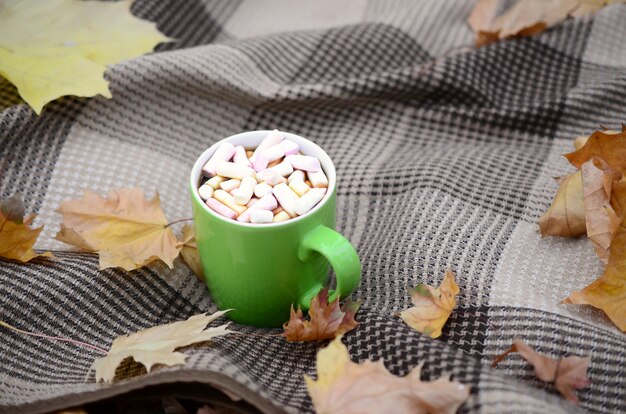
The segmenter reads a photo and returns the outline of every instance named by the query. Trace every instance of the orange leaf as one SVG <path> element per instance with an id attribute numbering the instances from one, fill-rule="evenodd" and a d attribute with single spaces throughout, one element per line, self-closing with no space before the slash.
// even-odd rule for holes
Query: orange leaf
<path id="1" fill-rule="evenodd" d="M 536 377 L 541 380 L 547 382 L 553 382 L 557 390 L 568 400 L 576 404 L 579 402 L 574 390 L 584 388 L 591 384 L 586 374 L 590 361 L 590 357 L 583 358 L 575 356 L 565 357 L 558 360 L 553 359 L 538 353 L 521 340 L 515 340 L 511 348 L 502 354 L 495 358 L 492 364 L 495 368 L 509 353 L 517 352 L 528 362 L 534 367 Z"/>
<path id="2" fill-rule="evenodd" d="M 33 229 L 30 226 L 35 217 L 24 217 L 24 207 L 20 196 L 14 196 L 0 202 L 0 257 L 16 260 L 23 262 L 27 262 L 36 257 L 44 256 L 47 257 L 53 257 L 50 252 L 39 254 L 34 252 L 33 247 L 43 227 Z"/>
<path id="3" fill-rule="evenodd" d="M 539 220 L 539 224 L 542 236 L 548 236 L 577 237 L 586 233 L 585 214 L 585 210 L 582 187 L 582 174 L 580 170 L 558 179 L 559 187 L 551 205 Z"/>
<path id="4" fill-rule="evenodd" d="M 405 377 L 398 377 L 387 371 L 381 361 L 366 361 L 361 364 L 353 363 L 339 335 L 327 347 L 320 350 L 317 355 L 317 381 L 305 375 L 305 381 L 316 412 L 320 414 L 337 413 L 347 414 L 376 413 L 417 414 L 454 414 L 469 396 L 470 387 L 444 377 L 431 382 L 422 382 L 420 378 L 421 374 L 421 365 L 416 367 Z"/>
<path id="5" fill-rule="evenodd" d="M 617 215 L 621 217 L 621 222 L 617 231 L 614 236 L 610 247 L 608 263 L 602 276 L 579 292 L 574 292 L 561 303 L 568 304 L 581 304 L 593 306 L 604 311 L 607 315 L 622 331 L 626 331 L 626 177 L 613 183 L 611 202 L 611 206 Z"/>
<path id="6" fill-rule="evenodd" d="M 580 169 L 584 163 L 596 157 L 600 158 L 614 170 L 623 174 L 626 173 L 626 127 L 622 127 L 622 131 L 597 131 L 592 134 L 581 148 L 571 153 L 564 155 L 572 165 Z"/>
<path id="7" fill-rule="evenodd" d="M 414 306 L 400 313 L 400 317 L 412 328 L 433 338 L 439 337 L 442 332 L 442 328 L 451 314 L 456 304 L 456 296 L 460 291 L 458 286 L 455 281 L 455 273 L 447 268 L 444 277 L 439 288 L 435 288 L 426 284 L 420 284 L 410 291 L 412 300 Z"/>
<path id="8" fill-rule="evenodd" d="M 296 312 L 292 306 L 289 321 L 283 325 L 285 331 L 283 334 L 288 341 L 314 341 L 326 339 L 330 339 L 347 332 L 359 326 L 354 317 L 360 305 L 358 302 L 352 302 L 348 301 L 340 308 L 338 296 L 333 302 L 328 303 L 328 289 L 322 289 L 311 301 L 309 312 L 310 321 L 304 318 L 301 308 Z"/>
<path id="9" fill-rule="evenodd" d="M 55 235 L 57 239 L 81 248 L 98 252 L 100 259 L 100 269 L 111 267 L 120 267 L 130 271 L 145 265 L 155 260 L 162 259 L 171 269 L 174 259 L 178 256 L 181 246 L 170 228 L 161 207 L 158 193 L 150 202 L 145 199 L 142 190 L 136 189 L 120 189 L 111 191 L 106 198 L 87 190 L 82 198 L 63 202 L 58 210 L 63 216 L 61 231 Z"/>
<path id="10" fill-rule="evenodd" d="M 180 253 L 182 258 L 185 262 L 201 281 L 204 281 L 204 275 L 198 251 L 197 242 L 195 235 L 194 227 L 190 225 L 185 225 L 183 228 L 183 236 L 182 247 Z"/>

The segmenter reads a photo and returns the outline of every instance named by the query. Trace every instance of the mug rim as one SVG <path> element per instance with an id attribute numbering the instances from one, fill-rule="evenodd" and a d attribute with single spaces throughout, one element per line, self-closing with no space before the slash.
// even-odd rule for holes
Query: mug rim
<path id="1" fill-rule="evenodd" d="M 261 137 L 256 145 L 260 144 L 263 138 L 273 130 L 251 130 L 238 133 L 221 139 L 212 145 L 201 154 L 195 161 L 190 174 L 190 184 L 192 191 L 192 197 L 201 205 L 203 209 L 214 217 L 224 222 L 244 227 L 260 229 L 266 229 L 287 226 L 295 223 L 312 215 L 326 204 L 335 190 L 336 184 L 336 171 L 331 158 L 321 147 L 312 141 L 299 135 L 284 131 L 279 130 L 286 138 L 294 141 L 299 144 L 305 143 L 309 150 L 313 149 L 318 154 L 312 154 L 303 152 L 304 155 L 312 155 L 319 159 L 322 169 L 326 175 L 329 182 L 326 193 L 320 202 L 306 214 L 280 222 L 264 223 L 245 223 L 229 219 L 218 214 L 209 208 L 199 195 L 198 190 L 198 184 L 202 174 L 202 168 L 221 144 L 225 142 L 229 142 L 234 145 L 243 145 L 237 140 L 256 135 Z"/>

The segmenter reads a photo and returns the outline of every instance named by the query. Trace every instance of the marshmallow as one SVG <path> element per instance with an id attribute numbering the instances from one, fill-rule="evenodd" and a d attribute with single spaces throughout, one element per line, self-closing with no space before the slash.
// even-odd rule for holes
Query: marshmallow
<path id="1" fill-rule="evenodd" d="M 275 129 L 268 134 L 254 151 L 250 159 L 253 164 L 257 155 L 261 153 L 266 149 L 270 147 L 279 143 L 284 140 L 284 135 L 279 131 Z"/>
<path id="2" fill-rule="evenodd" d="M 198 193 L 202 200 L 206 201 L 212 197 L 214 191 L 213 187 L 212 187 L 206 183 L 204 184 L 198 188 Z"/>
<path id="3" fill-rule="evenodd" d="M 240 145 L 235 147 L 235 152 L 233 160 L 236 163 L 243 164 L 248 167 L 252 167 L 252 165 L 247 156 L 246 151 L 243 146 Z"/>
<path id="4" fill-rule="evenodd" d="M 307 177 L 313 187 L 318 188 L 324 188 L 328 187 L 329 181 L 328 183 L 328 179 L 322 170 L 315 172 L 307 172 Z"/>
<path id="5" fill-rule="evenodd" d="M 280 144 L 283 148 L 283 151 L 285 156 L 298 154 L 299 149 L 299 145 L 296 143 L 288 139 L 283 140 Z"/>
<path id="6" fill-rule="evenodd" d="M 248 208 L 255 204 L 259 199 L 260 198 L 252 197 L 248 203 L 247 202 L 246 207 L 248 207 Z"/>
<path id="7" fill-rule="evenodd" d="M 294 172 L 293 168 L 289 162 L 285 160 L 283 160 L 283 161 L 276 165 L 269 168 L 268 169 L 284 177 L 288 176 Z"/>
<path id="8" fill-rule="evenodd" d="M 266 210 L 257 209 L 250 212 L 250 222 L 253 223 L 271 223 L 273 220 L 274 216 L 271 211 L 267 210 Z"/>
<path id="9" fill-rule="evenodd" d="M 254 186 L 254 195 L 259 198 L 260 198 L 269 193 L 271 193 L 272 189 L 272 187 L 266 183 L 262 182 Z"/>
<path id="10" fill-rule="evenodd" d="M 305 174 L 303 171 L 299 170 L 295 170 L 288 178 L 288 183 L 290 183 L 295 179 L 305 180 Z"/>
<path id="11" fill-rule="evenodd" d="M 279 159 L 280 160 L 277 160 L 273 161 L 268 164 L 267 168 L 271 168 L 281 163 L 283 161 Z"/>
<path id="12" fill-rule="evenodd" d="M 245 205 L 249 202 L 253 195 L 254 188 L 257 183 L 256 179 L 252 177 L 244 177 L 239 188 L 235 189 L 232 193 L 234 199 L 237 204 L 241 205 Z"/>
<path id="13" fill-rule="evenodd" d="M 222 190 L 229 192 L 239 187 L 241 183 L 241 180 L 237 179 L 229 179 L 231 180 L 224 181 L 219 185 Z"/>
<path id="14" fill-rule="evenodd" d="M 241 222 L 249 222 L 250 218 L 250 213 L 257 209 L 266 210 L 270 211 L 274 209 L 278 206 L 277 202 L 275 198 L 272 194 L 267 194 L 256 202 L 250 207 L 248 208 L 241 214 L 236 219 Z"/>
<path id="15" fill-rule="evenodd" d="M 235 154 L 235 148 L 231 143 L 225 142 L 220 145 L 212 156 L 202 169 L 203 174 L 210 177 L 216 175 L 216 168 L 218 162 L 224 162 L 229 161 Z"/>
<path id="16" fill-rule="evenodd" d="M 301 155 L 290 155 L 284 158 L 292 165 L 294 169 L 298 169 L 303 170 L 309 172 L 316 172 L 321 170 L 320 162 L 317 158 L 309 156 Z"/>
<path id="17" fill-rule="evenodd" d="M 277 184 L 273 189 L 273 193 L 283 209 L 292 217 L 297 216 L 295 209 L 295 203 L 298 198 L 297 194 L 292 191 L 285 183 Z"/>
<path id="18" fill-rule="evenodd" d="M 241 214 L 246 210 L 246 207 L 237 204 L 231 194 L 225 191 L 220 189 L 214 191 L 213 198 L 217 199 L 220 202 L 236 212 L 236 213 Z"/>
<path id="19" fill-rule="evenodd" d="M 269 185 L 272 186 L 282 183 L 286 182 L 286 179 L 284 177 L 273 170 L 269 169 L 266 169 L 256 174 L 256 177 L 258 181 L 264 182 Z"/>
<path id="20" fill-rule="evenodd" d="M 234 219 L 237 215 L 237 213 L 231 209 L 214 198 L 210 198 L 206 201 L 206 205 L 212 210 L 221 215 L 230 219 Z"/>
<path id="21" fill-rule="evenodd" d="M 251 176 L 254 177 L 255 173 L 253 169 L 242 164 L 233 163 L 233 162 L 218 161 L 216 164 L 216 172 L 218 175 L 230 178 L 240 179 L 240 180 L 247 176 Z"/>
<path id="22" fill-rule="evenodd" d="M 299 215 L 305 214 L 318 204 L 323 198 L 327 190 L 323 188 L 313 188 L 301 197 L 295 201 L 294 208 L 295 212 Z"/>
<path id="23" fill-rule="evenodd" d="M 300 197 L 304 195 L 306 193 L 311 189 L 307 184 L 305 184 L 303 180 L 293 180 L 289 183 L 289 187 Z"/>
<path id="24" fill-rule="evenodd" d="M 275 161 L 279 160 L 285 155 L 283 145 L 277 144 L 266 149 L 262 152 L 257 154 L 255 159 L 253 163 L 253 168 L 258 172 L 263 170 L 267 168 L 269 163 Z"/>
<path id="25" fill-rule="evenodd" d="M 291 219 L 291 216 L 284 211 L 281 212 L 274 216 L 273 221 L 274 222 L 280 222 L 285 221 Z"/>
<path id="26" fill-rule="evenodd" d="M 222 182 L 225 181 L 224 177 L 218 176 L 214 176 L 205 183 L 206 184 L 210 185 L 214 190 L 217 190 Z"/>

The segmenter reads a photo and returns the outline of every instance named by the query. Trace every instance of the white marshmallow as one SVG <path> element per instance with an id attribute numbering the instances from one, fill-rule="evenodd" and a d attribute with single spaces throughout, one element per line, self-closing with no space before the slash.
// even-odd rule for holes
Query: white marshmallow
<path id="1" fill-rule="evenodd" d="M 212 187 L 206 183 L 204 184 L 198 188 L 198 193 L 202 200 L 206 201 L 207 200 L 212 197 L 214 191 L 213 187 Z"/>
<path id="2" fill-rule="evenodd" d="M 288 139 L 283 140 L 280 144 L 283 148 L 283 151 L 285 156 L 298 154 L 299 148 L 300 148 L 298 144 Z"/>
<path id="3" fill-rule="evenodd" d="M 274 222 L 280 222 L 285 221 L 291 219 L 291 217 L 286 211 L 282 211 L 274 216 L 273 221 Z"/>
<path id="4" fill-rule="evenodd" d="M 295 179 L 299 179 L 303 181 L 305 180 L 305 174 L 303 171 L 299 170 L 295 170 L 288 178 L 288 183 L 290 183 Z"/>
<path id="5" fill-rule="evenodd" d="M 258 181 L 264 182 L 269 185 L 272 186 L 282 183 L 286 182 L 286 179 L 281 175 L 277 173 L 271 169 L 266 169 L 262 171 L 255 174 Z"/>
<path id="6" fill-rule="evenodd" d="M 329 181 L 328 183 L 328 179 L 322 170 L 315 172 L 307 172 L 307 176 L 313 187 L 318 188 L 324 188 L 328 187 Z"/>
<path id="7" fill-rule="evenodd" d="M 214 198 L 239 214 L 242 214 L 246 209 L 246 207 L 236 204 L 231 194 L 223 190 L 219 189 L 214 191 L 213 198 Z"/>
<path id="8" fill-rule="evenodd" d="M 256 185 L 255 186 L 253 192 L 254 190 L 254 195 L 259 198 L 263 197 L 264 196 L 272 191 L 272 187 L 266 183 L 264 182 Z"/>
<path id="9" fill-rule="evenodd" d="M 306 193 L 311 189 L 303 180 L 293 180 L 289 183 L 289 187 L 300 197 L 304 195 Z"/>
<path id="10" fill-rule="evenodd" d="M 242 179 L 247 176 L 251 176 L 254 177 L 255 171 L 251 168 L 244 165 L 231 162 L 218 161 L 216 164 L 216 170 L 217 174 L 225 177 L 238 179 Z"/>
<path id="11" fill-rule="evenodd" d="M 222 190 L 229 192 L 239 187 L 241 183 L 241 180 L 237 179 L 229 179 L 231 180 L 224 181 L 219 185 Z"/>
<path id="12" fill-rule="evenodd" d="M 266 169 L 268 164 L 281 158 L 285 155 L 283 145 L 277 144 L 266 149 L 262 152 L 257 155 L 253 164 L 253 168 L 258 172 Z"/>
<path id="13" fill-rule="evenodd" d="M 314 157 L 302 155 L 290 155 L 284 158 L 292 165 L 294 169 L 298 169 L 303 170 L 309 172 L 314 172 L 322 170 L 318 159 Z"/>
<path id="14" fill-rule="evenodd" d="M 230 159 L 234 156 L 235 152 L 235 148 L 231 143 L 225 142 L 220 145 L 212 156 L 202 169 L 203 174 L 210 177 L 216 175 L 216 171 L 217 163 L 220 162 L 230 161 Z"/>
<path id="15" fill-rule="evenodd" d="M 292 217 L 297 216 L 295 209 L 295 203 L 298 198 L 297 194 L 290 189 L 286 183 L 282 183 L 277 185 L 273 188 L 273 193 L 283 209 Z"/>
<path id="16" fill-rule="evenodd" d="M 254 188 L 257 183 L 256 179 L 252 177 L 244 177 L 239 188 L 235 189 L 232 194 L 234 199 L 237 204 L 241 205 L 245 205 L 249 202 L 253 195 Z"/>
<path id="17" fill-rule="evenodd" d="M 268 170 L 271 170 L 284 177 L 288 176 L 294 172 L 292 165 L 286 160 L 283 160 L 283 161 L 276 165 L 272 167 L 268 168 Z"/>
<path id="18" fill-rule="evenodd" d="M 299 215 L 305 214 L 318 204 L 323 198 L 327 190 L 323 188 L 314 188 L 309 191 L 300 198 L 296 200 L 294 207 L 295 212 Z"/>
<path id="19" fill-rule="evenodd" d="M 274 216 L 271 210 L 265 210 L 257 209 L 250 212 L 250 222 L 253 223 L 271 223 L 273 220 Z"/>
<path id="20" fill-rule="evenodd" d="M 237 220 L 243 222 L 249 222 L 250 218 L 250 213 L 256 209 L 267 210 L 271 211 L 276 208 L 278 204 L 275 198 L 272 194 L 267 194 L 256 202 L 237 217 Z"/>
<path id="21" fill-rule="evenodd" d="M 268 148 L 283 141 L 285 138 L 283 133 L 275 129 L 268 134 L 259 145 L 255 150 L 250 159 L 251 162 L 254 163 L 256 156 Z"/>
<path id="22" fill-rule="evenodd" d="M 225 181 L 225 178 L 221 176 L 217 175 L 208 180 L 205 184 L 207 184 L 211 186 L 214 190 L 217 190 L 222 182 Z"/>
<path id="23" fill-rule="evenodd" d="M 246 154 L 246 149 L 242 146 L 240 145 L 235 147 L 235 152 L 233 160 L 236 163 L 243 164 L 248 167 L 252 167 L 252 164 L 248 158 Z"/>

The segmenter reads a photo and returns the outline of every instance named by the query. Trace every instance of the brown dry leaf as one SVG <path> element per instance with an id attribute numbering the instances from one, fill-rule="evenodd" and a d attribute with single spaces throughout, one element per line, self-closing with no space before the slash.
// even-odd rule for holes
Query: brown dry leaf
<path id="1" fill-rule="evenodd" d="M 540 354 L 535 351 L 528 345 L 520 340 L 515 340 L 511 348 L 497 357 L 491 365 L 495 367 L 510 353 L 517 352 L 528 362 L 534 367 L 536 377 L 542 381 L 553 382 L 557 390 L 568 400 L 576 404 L 578 403 L 578 399 L 574 391 L 578 389 L 584 388 L 591 384 L 586 374 L 590 361 L 590 357 L 583 358 L 575 356 L 566 357 L 556 360 Z"/>
<path id="2" fill-rule="evenodd" d="M 174 235 L 161 208 L 158 194 L 148 202 L 140 188 L 112 190 L 106 198 L 87 190 L 82 198 L 63 202 L 58 210 L 63 216 L 61 231 L 55 236 L 59 240 L 87 250 L 99 252 L 100 269 L 111 267 L 120 267 L 128 271 L 136 269 L 160 258 L 171 268 L 182 247 Z"/>
<path id="3" fill-rule="evenodd" d="M 451 314 L 456 304 L 456 296 L 460 291 L 455 279 L 455 274 L 451 269 L 446 269 L 444 277 L 439 288 L 435 288 L 426 284 L 418 284 L 414 289 L 410 290 L 412 302 L 414 306 L 400 313 L 400 317 L 411 327 L 416 330 L 433 338 L 439 337 L 442 332 L 442 328 Z"/>
<path id="4" fill-rule="evenodd" d="M 571 153 L 564 155 L 572 165 L 580 169 L 584 163 L 596 157 L 600 158 L 614 170 L 622 174 L 626 174 L 626 127 L 623 127 L 621 131 L 597 131 L 592 134 L 581 148 Z"/>
<path id="5" fill-rule="evenodd" d="M 191 225 L 185 225 L 183 228 L 183 236 L 182 247 L 180 253 L 182 258 L 185 262 L 201 281 L 204 281 L 204 275 L 202 266 L 200 261 L 194 227 Z"/>
<path id="6" fill-rule="evenodd" d="M 343 334 L 357 327 L 358 323 L 354 317 L 361 303 L 348 301 L 340 308 L 338 296 L 333 302 L 328 303 L 328 289 L 324 288 L 311 301 L 309 312 L 310 321 L 304 318 L 301 308 L 296 312 L 292 306 L 289 321 L 283 325 L 284 331 L 283 335 L 287 341 L 303 341 L 307 342 L 333 338 Z"/>
<path id="7" fill-rule="evenodd" d="M 39 254 L 35 253 L 33 247 L 43 227 L 37 228 L 31 228 L 30 226 L 36 216 L 24 217 L 25 211 L 21 197 L 17 196 L 13 196 L 4 200 L 0 204 L 0 257 L 16 260 L 23 262 L 27 262 L 36 257 L 53 257 L 50 252 Z"/>
<path id="8" fill-rule="evenodd" d="M 578 237 L 586 233 L 585 212 L 582 185 L 582 175 L 581 171 L 577 171 L 564 177 L 558 178 L 559 187 L 551 205 L 539 220 L 539 224 L 542 236 L 547 236 Z"/>
<path id="9" fill-rule="evenodd" d="M 602 310 L 622 331 L 626 331 L 626 177 L 613 183 L 611 205 L 616 214 L 622 218 L 618 229 L 613 238 L 609 252 L 609 261 L 602 276 L 579 292 L 574 292 L 561 303 L 568 304 L 577 304 L 590 305 Z"/>
<path id="10" fill-rule="evenodd" d="M 227 328 L 228 324 L 217 327 L 206 328 L 208 324 L 229 311 L 220 311 L 211 315 L 201 314 L 192 316 L 186 320 L 153 327 L 127 335 L 121 336 L 114 340 L 106 357 L 96 359 L 91 368 L 95 370 L 96 381 L 112 382 L 117 368 L 124 359 L 131 358 L 145 366 L 149 374 L 153 365 L 158 364 L 170 366 L 184 364 L 187 356 L 179 352 L 174 352 L 175 349 L 210 340 L 215 337 L 231 333 Z"/>
<path id="11" fill-rule="evenodd" d="M 621 220 L 614 211 L 610 204 L 611 193 L 613 181 L 619 178 L 620 174 L 614 171 L 602 160 L 598 158 L 594 158 L 584 163 L 581 168 L 582 174 L 584 204 L 585 210 L 586 231 L 587 235 L 592 241 L 596 252 L 600 259 L 606 264 L 609 258 L 609 249 L 614 236 L 619 226 Z"/>
<path id="12" fill-rule="evenodd" d="M 501 0 L 479 0 L 467 21 L 477 35 L 476 43 L 478 47 L 503 39 L 512 37 L 529 36 L 542 32 L 570 17 L 581 17 L 596 12 L 610 3 L 622 3 L 626 0 L 519 0 L 503 13 L 497 16 L 501 4 Z"/>
<path id="13" fill-rule="evenodd" d="M 305 375 L 306 384 L 317 414 L 341 413 L 345 414 L 378 413 L 390 412 L 390 407 L 395 414 L 454 414 L 469 396 L 470 387 L 445 377 L 429 382 L 422 382 L 420 378 L 421 372 L 421 364 L 404 377 L 398 377 L 387 371 L 382 361 L 366 361 L 361 364 L 353 363 L 346 348 L 342 343 L 340 335 L 317 354 L 317 381 Z"/>

